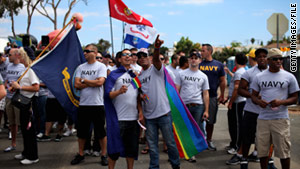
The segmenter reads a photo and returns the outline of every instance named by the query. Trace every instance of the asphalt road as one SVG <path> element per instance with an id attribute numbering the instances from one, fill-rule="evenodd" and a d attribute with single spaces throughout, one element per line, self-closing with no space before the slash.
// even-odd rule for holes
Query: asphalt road
<path id="1" fill-rule="evenodd" d="M 0 169 L 17 169 L 21 168 L 38 169 L 66 169 L 64 168 L 73 169 L 84 169 L 107 168 L 99 165 L 100 157 L 86 157 L 84 162 L 78 165 L 72 166 L 71 167 L 70 162 L 78 150 L 77 140 L 76 136 L 65 137 L 62 142 L 39 142 L 38 145 L 40 162 L 36 164 L 28 166 L 24 166 L 14 159 L 14 155 L 19 154 L 22 150 L 22 141 L 21 134 L 18 135 L 17 142 L 17 149 L 9 153 L 4 153 L 3 150 L 10 144 L 10 140 L 8 140 L 6 131 L 2 131 L 0 134 Z M 218 113 L 218 119 L 213 137 L 213 141 L 217 147 L 218 151 L 211 151 L 205 150 L 196 156 L 197 162 L 195 163 L 190 163 L 181 158 L 181 169 L 239 169 L 239 165 L 235 166 L 230 166 L 225 164 L 226 160 L 230 159 L 232 155 L 228 155 L 224 149 L 229 143 L 229 136 L 227 124 L 227 108 L 221 107 Z M 294 114 L 290 114 L 291 124 L 291 134 L 292 148 L 291 169 L 300 169 L 300 115 Z M 134 169 L 147 169 L 149 165 L 149 155 L 140 154 L 138 159 L 135 163 Z M 167 160 L 168 160 L 167 154 L 162 151 L 162 141 L 160 141 L 160 169 L 171 169 L 171 167 Z M 126 169 L 126 161 L 122 158 L 116 162 L 116 169 Z M 259 168 L 259 163 L 249 163 L 249 169 L 255 169 Z M 280 166 L 279 159 L 275 158 L 275 164 L 277 168 L 281 168 Z M 56 134 L 52 133 L 51 136 L 54 138 Z M 140 151 L 144 146 L 145 145 L 140 145 Z"/>

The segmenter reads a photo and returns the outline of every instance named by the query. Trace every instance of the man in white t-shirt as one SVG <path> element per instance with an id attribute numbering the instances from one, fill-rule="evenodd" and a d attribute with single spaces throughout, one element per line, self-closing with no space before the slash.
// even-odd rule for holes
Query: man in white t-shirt
<path id="1" fill-rule="evenodd" d="M 179 61 L 181 56 L 176 54 L 173 54 L 171 58 L 172 61 L 170 65 L 166 66 L 166 68 L 170 73 L 170 71 L 173 72 L 173 73 L 176 77 L 178 74 L 177 68 L 179 65 Z"/>
<path id="2" fill-rule="evenodd" d="M 242 74 L 245 72 L 245 68 L 247 61 L 247 57 L 242 53 L 238 53 L 235 57 L 235 65 L 237 69 L 230 81 L 228 97 L 230 100 L 227 107 L 228 107 L 228 111 L 227 115 L 228 119 L 228 128 L 231 140 L 230 145 L 231 148 L 227 151 L 230 154 L 236 154 L 237 151 L 241 144 L 241 128 L 243 113 L 244 106 L 246 102 L 246 98 L 239 95 L 238 94 L 238 88 L 241 78 Z"/>
<path id="3" fill-rule="evenodd" d="M 85 47 L 84 51 L 84 55 L 87 61 L 87 62 L 82 64 L 77 67 L 75 78 L 75 88 L 81 90 L 80 101 L 77 117 L 77 134 L 79 146 L 79 152 L 71 162 L 72 166 L 79 163 L 84 159 L 84 146 L 85 142 L 88 137 L 91 123 L 93 122 L 94 126 L 94 131 L 98 133 L 100 138 L 99 142 L 101 146 L 101 165 L 105 166 L 108 165 L 106 154 L 106 132 L 104 127 L 105 123 L 105 115 L 103 97 L 103 85 L 105 81 L 107 74 L 107 70 L 105 65 L 101 63 L 96 60 L 97 48 L 94 44 L 90 44 Z"/>
<path id="4" fill-rule="evenodd" d="M 141 66 L 137 64 L 137 59 L 138 61 L 137 55 L 138 49 L 136 48 L 131 48 L 130 50 L 132 58 L 131 65 L 130 65 L 133 70 L 139 74 L 142 70 L 142 67 Z"/>
<path id="5" fill-rule="evenodd" d="M 173 169 L 179 169 L 180 167 L 179 155 L 174 138 L 172 126 L 172 122 L 171 111 L 165 88 L 165 83 L 164 66 L 159 58 L 159 49 L 163 42 L 163 41 L 159 39 L 159 34 L 155 41 L 154 46 L 155 48 L 152 61 L 154 62 L 151 65 L 151 60 L 147 53 L 141 51 L 137 54 L 139 63 L 143 69 L 139 77 L 142 86 L 140 90 L 149 97 L 148 101 L 145 101 L 143 105 L 143 113 L 146 120 L 146 128 L 147 126 L 146 134 L 147 140 L 149 144 L 150 162 L 149 169 L 159 168 L 159 159 L 158 136 L 158 130 L 160 129 L 167 146 L 169 159 Z"/>
<path id="6" fill-rule="evenodd" d="M 116 71 L 111 72 L 107 79 L 106 84 L 109 84 L 111 80 L 113 84 L 114 82 L 113 88 L 109 91 L 109 96 L 114 106 L 117 115 L 120 134 L 124 149 L 124 154 L 126 158 L 127 164 L 127 169 L 132 169 L 134 164 L 134 159 L 138 157 L 139 137 L 139 125 L 137 120 L 143 120 L 142 109 L 141 104 L 138 104 L 137 97 L 138 99 L 138 90 L 133 87 L 131 83 L 132 80 L 135 75 L 131 69 L 130 64 L 132 55 L 128 49 L 124 49 L 122 52 L 121 57 L 117 59 L 121 65 L 117 71 L 123 71 L 119 74 L 120 76 L 114 81 L 113 77 Z M 121 153 L 116 153 L 110 154 L 109 152 L 109 168 L 111 169 L 115 168 L 115 164 Z M 115 132 L 111 130 L 107 132 Z M 105 109 L 109 112 L 110 114 L 109 109 Z M 139 106 L 139 110 L 137 109 Z"/>
<path id="7" fill-rule="evenodd" d="M 271 144 L 274 144 L 274 148 L 275 156 L 279 158 L 283 169 L 290 169 L 290 149 L 291 145 L 290 136 L 290 121 L 287 106 L 297 102 L 299 87 L 295 76 L 281 68 L 283 59 L 281 51 L 277 48 L 273 48 L 268 51 L 267 60 L 268 58 L 269 69 L 256 75 L 251 85 L 252 93 L 252 101 L 262 108 L 259 114 L 257 122 L 257 126 L 256 139 L 258 155 L 262 169 L 268 169 L 268 162 L 269 148 Z"/>
<path id="8" fill-rule="evenodd" d="M 203 124 L 204 120 L 208 120 L 207 119 L 209 115 L 208 113 L 209 109 L 209 85 L 207 76 L 202 72 L 198 69 L 200 62 L 200 56 L 195 53 L 191 53 L 191 54 L 188 60 L 189 62 L 189 68 L 180 72 L 179 73 L 175 81 L 177 89 L 178 90 L 183 101 L 185 103 L 193 117 L 195 121 L 196 121 L 202 132 L 205 136 L 205 130 Z M 188 161 L 192 162 L 196 162 L 195 157 L 193 157 Z"/>

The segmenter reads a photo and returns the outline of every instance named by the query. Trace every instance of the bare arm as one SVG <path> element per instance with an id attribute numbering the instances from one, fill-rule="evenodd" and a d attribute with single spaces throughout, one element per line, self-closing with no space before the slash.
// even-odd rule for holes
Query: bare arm
<path id="1" fill-rule="evenodd" d="M 12 86 L 12 90 L 17 89 L 18 89 L 31 92 L 38 92 L 39 90 L 39 84 L 37 83 L 33 84 L 30 86 L 20 86 L 20 84 L 16 82 L 13 81 L 11 84 Z"/>
<path id="2" fill-rule="evenodd" d="M 94 80 L 90 80 L 84 79 L 84 83 L 81 83 L 81 80 L 83 79 L 76 77 L 75 80 L 75 88 L 79 89 L 83 89 L 87 87 L 99 87 L 103 85 L 105 81 L 105 78 L 103 77 L 98 78 Z"/>
<path id="3" fill-rule="evenodd" d="M 204 90 L 203 93 L 203 98 L 205 106 L 204 114 L 203 115 L 203 119 L 207 119 L 209 116 L 209 90 Z"/>
<path id="4" fill-rule="evenodd" d="M 113 99 L 122 94 L 127 92 L 128 88 L 127 86 L 123 85 L 120 89 L 115 91 L 111 91 L 109 94 L 110 99 Z"/>
<path id="5" fill-rule="evenodd" d="M 259 94 L 260 93 L 254 90 L 252 90 L 251 98 L 253 103 L 257 104 L 258 105 L 263 108 L 266 108 L 269 103 L 261 99 L 260 100 Z"/>
<path id="6" fill-rule="evenodd" d="M 241 79 L 240 82 L 238 89 L 238 94 L 242 96 L 247 98 L 251 98 L 251 94 L 248 89 L 249 89 L 249 85 L 248 81 L 244 80 L 246 79 Z"/>
<path id="7" fill-rule="evenodd" d="M 160 59 L 159 58 L 160 53 L 160 49 L 159 49 L 164 42 L 164 41 L 159 39 L 159 35 L 158 35 L 155 41 L 154 46 L 155 50 L 154 48 L 153 59 L 153 61 L 152 59 L 153 64 L 157 70 L 160 70 L 162 66 L 162 63 Z"/>
<path id="8" fill-rule="evenodd" d="M 221 93 L 218 99 L 219 104 L 220 103 L 224 102 L 224 94 L 226 85 L 226 81 L 225 76 L 221 76 L 219 80 L 220 80 L 220 89 Z"/>
<path id="9" fill-rule="evenodd" d="M 182 86 L 176 85 L 176 88 L 179 93 L 180 93 L 181 87 Z"/>
<path id="10" fill-rule="evenodd" d="M 290 94 L 287 99 L 283 100 L 272 100 L 270 103 L 272 108 L 273 107 L 277 107 L 281 105 L 287 106 L 293 104 L 297 103 L 298 96 L 298 92 L 296 92 L 291 94 Z"/>
<path id="11" fill-rule="evenodd" d="M 7 94 L 5 88 L 3 84 L 1 85 L 0 86 L 0 100 L 4 98 L 6 95 Z"/>
<path id="12" fill-rule="evenodd" d="M 232 98 L 231 96 L 228 106 L 229 109 L 232 109 L 232 105 L 236 99 L 238 95 L 238 89 L 240 80 L 236 80 L 235 82 L 234 80 L 234 89 L 232 94 Z"/>

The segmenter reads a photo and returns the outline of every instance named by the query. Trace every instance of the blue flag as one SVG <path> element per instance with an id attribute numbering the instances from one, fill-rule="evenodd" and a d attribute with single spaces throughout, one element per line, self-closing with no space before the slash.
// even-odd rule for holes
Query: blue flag
<path id="1" fill-rule="evenodd" d="M 156 29 L 148 26 L 142 25 L 136 25 L 126 24 L 125 26 L 125 30 L 126 36 L 124 40 L 124 43 L 128 44 L 139 49 L 142 48 L 148 48 L 150 44 L 152 44 L 154 41 L 156 37 Z"/>
<path id="2" fill-rule="evenodd" d="M 39 78 L 42 80 L 57 99 L 61 105 L 65 110 L 67 112 L 74 117 L 74 115 L 77 111 L 79 104 L 79 99 L 80 93 L 74 88 L 75 72 L 77 66 L 85 62 L 86 60 L 84 57 L 81 45 L 79 40 L 74 26 L 70 26 L 64 35 L 53 49 L 46 54 L 33 64 L 31 67 Z"/>

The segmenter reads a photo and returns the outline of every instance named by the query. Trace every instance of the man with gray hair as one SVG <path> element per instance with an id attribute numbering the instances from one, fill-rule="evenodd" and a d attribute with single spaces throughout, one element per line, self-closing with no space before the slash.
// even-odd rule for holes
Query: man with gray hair
<path id="1" fill-rule="evenodd" d="M 290 121 L 287 106 L 297 102 L 299 87 L 296 78 L 290 73 L 282 69 L 281 69 L 283 57 L 281 52 L 278 48 L 273 48 L 268 51 L 267 57 L 269 66 L 267 70 L 256 75 L 250 87 L 252 90 L 252 101 L 261 107 L 257 122 L 257 130 L 256 137 L 258 156 L 260 159 L 260 164 L 262 169 L 268 169 L 268 162 L 269 148 L 271 144 L 274 144 L 274 148 L 275 156 L 279 158 L 283 169 L 290 169 L 290 148 L 291 144 L 290 137 Z"/>

